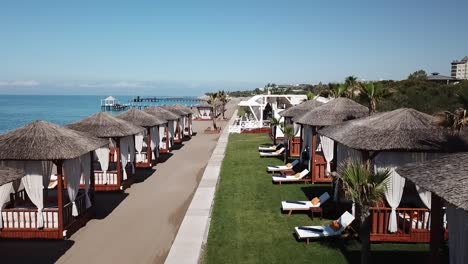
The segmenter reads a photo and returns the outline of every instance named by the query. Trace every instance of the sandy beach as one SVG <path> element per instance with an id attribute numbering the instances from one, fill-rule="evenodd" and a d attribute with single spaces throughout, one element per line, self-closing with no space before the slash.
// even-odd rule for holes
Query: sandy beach
<path id="1" fill-rule="evenodd" d="M 181 147 L 162 157 L 163 162 L 159 163 L 154 170 L 137 170 L 137 182 L 123 192 L 109 193 L 96 193 L 97 210 L 96 217 L 66 241 L 12 241 L 6 240 L 0 241 L 0 254 L 3 263 L 23 263 L 27 262 L 42 263 L 156 263 L 163 263 L 168 253 L 209 159 L 216 145 L 219 135 L 202 133 L 206 128 L 213 125 L 211 121 L 199 121 L 194 123 L 194 131 L 198 132 L 191 140 L 185 141 Z M 230 117 L 238 101 L 235 99 L 227 105 L 226 118 Z M 226 127 L 227 121 L 217 121 L 218 126 Z"/>

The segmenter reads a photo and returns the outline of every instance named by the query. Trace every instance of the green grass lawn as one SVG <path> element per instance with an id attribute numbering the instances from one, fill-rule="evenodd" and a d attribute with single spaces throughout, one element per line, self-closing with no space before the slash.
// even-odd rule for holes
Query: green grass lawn
<path id="1" fill-rule="evenodd" d="M 293 184 L 273 184 L 269 175 L 266 171 L 267 164 L 283 164 L 281 160 L 274 158 L 260 158 L 257 149 L 258 145 L 271 143 L 267 136 L 263 134 L 231 134 L 221 170 L 221 176 L 216 195 L 207 245 L 204 254 L 203 262 L 208 264 L 223 263 L 359 263 L 360 253 L 360 244 L 354 239 L 323 239 L 315 241 L 308 245 L 304 242 L 297 241 L 293 233 L 295 226 L 328 224 L 337 215 L 328 215 L 326 209 L 323 221 L 317 218 L 311 219 L 309 215 L 299 213 L 291 216 L 281 213 L 281 200 L 303 200 L 310 199 L 326 191 L 331 194 L 331 185 Z M 373 263 L 423 263 L 428 253 L 428 245 L 402 244 L 372 244 Z M 333 206 L 331 201 L 327 207 Z"/>

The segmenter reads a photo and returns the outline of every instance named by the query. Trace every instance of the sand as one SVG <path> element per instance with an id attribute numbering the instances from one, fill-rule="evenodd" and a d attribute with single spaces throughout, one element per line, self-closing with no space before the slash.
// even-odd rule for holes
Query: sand
<path id="1" fill-rule="evenodd" d="M 198 133 L 190 140 L 184 142 L 182 147 L 163 157 L 166 160 L 155 167 L 156 171 L 148 170 L 139 170 L 137 174 L 138 180 L 128 189 L 123 192 L 111 193 L 98 193 L 96 197 L 97 216 L 66 241 L 0 241 L 0 254 L 3 263 L 13 262 L 17 263 L 24 262 L 45 263 L 55 262 L 60 263 L 163 263 L 168 253 L 209 159 L 216 145 L 219 134 L 204 134 L 203 130 L 213 124 L 209 121 L 194 122 L 194 130 Z M 228 104 L 227 119 L 231 115 L 238 100 L 234 100 Z M 225 127 L 227 121 L 217 121 L 218 126 Z"/>

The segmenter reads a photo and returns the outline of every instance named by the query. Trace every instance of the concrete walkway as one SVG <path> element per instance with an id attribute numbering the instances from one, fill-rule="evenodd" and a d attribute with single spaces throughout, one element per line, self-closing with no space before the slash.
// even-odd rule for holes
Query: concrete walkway
<path id="1" fill-rule="evenodd" d="M 203 246 L 206 241 L 209 229 L 209 225 L 211 218 L 211 211 L 218 181 L 222 162 L 224 158 L 226 148 L 228 142 L 229 130 L 227 125 L 223 131 L 220 137 L 213 153 L 204 172 L 203 176 L 185 216 L 173 245 L 166 260 L 165 264 L 180 264 L 187 263 L 194 264 L 200 261 Z M 229 123 L 232 123 L 237 114 L 237 109 L 233 115 Z"/>

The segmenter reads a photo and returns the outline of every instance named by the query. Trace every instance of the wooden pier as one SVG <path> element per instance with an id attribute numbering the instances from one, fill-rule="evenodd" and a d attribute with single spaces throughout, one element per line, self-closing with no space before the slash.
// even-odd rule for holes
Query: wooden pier
<path id="1" fill-rule="evenodd" d="M 148 107 L 165 104 L 171 104 L 182 103 L 186 105 L 193 106 L 202 103 L 206 102 L 206 100 L 201 99 L 193 97 L 142 97 L 138 96 L 133 98 L 129 100 L 129 103 L 121 104 L 115 97 L 110 96 L 107 98 L 101 100 L 101 111 L 115 111 L 115 112 L 128 110 L 132 108 L 136 108 L 142 110 Z"/>
<path id="2" fill-rule="evenodd" d="M 195 105 L 200 103 L 205 102 L 205 100 L 192 97 L 143 97 L 137 96 L 131 100 L 131 102 L 138 103 L 148 102 L 165 103 L 169 103 L 182 102 L 186 103 L 187 102 L 194 102 L 189 105 Z"/>

